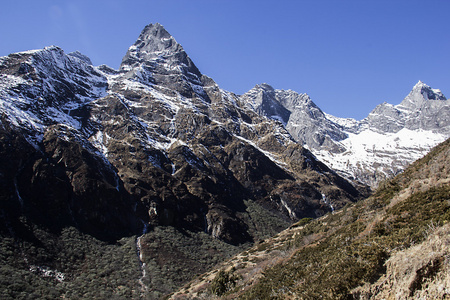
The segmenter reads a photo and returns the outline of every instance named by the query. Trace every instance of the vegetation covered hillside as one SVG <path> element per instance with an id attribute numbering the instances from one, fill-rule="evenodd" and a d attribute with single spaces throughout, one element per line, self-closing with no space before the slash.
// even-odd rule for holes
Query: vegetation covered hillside
<path id="1" fill-rule="evenodd" d="M 412 164 L 407 170 L 393 179 L 382 184 L 372 197 L 315 220 L 304 219 L 272 238 L 260 243 L 193 281 L 178 292 L 171 295 L 171 299 L 314 299 L 444 299 L 450 298 L 450 166 L 450 139 L 433 149 L 428 155 Z"/>

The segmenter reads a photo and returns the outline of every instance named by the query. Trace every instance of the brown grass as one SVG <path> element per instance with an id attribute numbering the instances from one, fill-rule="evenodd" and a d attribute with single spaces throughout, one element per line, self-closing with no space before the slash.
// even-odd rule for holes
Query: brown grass
<path id="1" fill-rule="evenodd" d="M 354 290 L 353 294 L 359 297 L 359 299 L 371 299 L 375 300 L 380 299 L 448 299 L 450 296 L 450 223 L 438 228 L 431 226 L 428 232 L 428 238 L 422 243 L 404 250 L 394 253 L 386 262 L 387 272 L 376 283 L 363 286 Z"/>

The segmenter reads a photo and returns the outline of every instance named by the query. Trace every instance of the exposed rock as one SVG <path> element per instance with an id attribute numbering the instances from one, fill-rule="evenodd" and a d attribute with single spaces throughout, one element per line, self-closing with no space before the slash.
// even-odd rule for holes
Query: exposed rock
<path id="1" fill-rule="evenodd" d="M 12 223 L 16 222 L 12 216 L 18 213 L 17 209 L 12 209 L 20 204 L 20 212 L 33 223 L 42 225 L 52 231 L 57 231 L 66 226 L 74 226 L 101 239 L 113 239 L 137 231 L 141 224 L 136 219 L 136 214 L 133 210 L 134 203 L 124 189 L 112 166 L 99 155 L 94 147 L 85 148 L 87 141 L 69 128 L 58 125 L 47 128 L 38 152 L 21 135 L 15 133 L 9 129 L 7 124 L 3 124 L 2 137 L 2 157 L 7 158 L 2 168 L 2 173 L 6 175 L 5 170 L 10 170 L 6 178 L 12 178 L 14 182 L 3 185 L 4 202 L 11 203 L 4 208 Z M 16 151 L 9 151 L 13 140 Z M 15 190 L 11 191 L 11 183 Z"/>
<path id="2" fill-rule="evenodd" d="M 89 57 L 88 57 L 77 50 L 77 51 L 69 53 L 68 55 L 76 57 L 85 62 L 89 65 L 92 65 L 92 62 Z"/>

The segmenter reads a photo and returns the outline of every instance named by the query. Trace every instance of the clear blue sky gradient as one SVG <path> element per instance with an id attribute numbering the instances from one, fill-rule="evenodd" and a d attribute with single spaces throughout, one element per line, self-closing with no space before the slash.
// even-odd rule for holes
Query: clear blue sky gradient
<path id="1" fill-rule="evenodd" d="M 39 1 L 3 1 L 0 11 L 0 57 L 15 52 L 58 45 L 67 53 L 78 50 L 90 57 L 95 65 L 106 64 L 117 69 L 129 46 L 133 44 L 146 24 L 160 22 L 184 48 L 201 72 L 213 78 L 224 89 L 241 95 L 259 83 L 267 83 L 278 89 L 287 89 L 309 94 L 314 102 L 325 112 L 341 117 L 364 118 L 376 105 L 385 101 L 397 105 L 420 79 L 450 97 L 450 0 L 291 0 L 248 0 L 163 0 L 159 1 L 81 0 L 43 0 Z"/>

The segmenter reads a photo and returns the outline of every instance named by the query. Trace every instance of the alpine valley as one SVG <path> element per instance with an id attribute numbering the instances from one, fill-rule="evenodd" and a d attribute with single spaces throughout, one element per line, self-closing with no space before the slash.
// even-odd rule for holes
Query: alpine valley
<path id="1" fill-rule="evenodd" d="M 450 102 L 438 91 L 420 81 L 399 105 L 381 104 L 364 120 L 341 119 L 324 113 L 304 94 L 274 89 L 265 83 L 240 96 L 223 90 L 210 78 L 200 72 L 181 45 L 158 23 L 146 26 L 124 57 L 118 71 L 105 65 L 93 66 L 89 58 L 78 52 L 67 54 L 57 46 L 11 54 L 0 58 L 0 255 L 0 299 L 125 299 L 158 299 L 175 291 L 196 276 L 251 246 L 280 232 L 295 222 L 319 218 L 351 205 L 369 196 L 372 188 L 403 169 L 450 135 Z"/>

